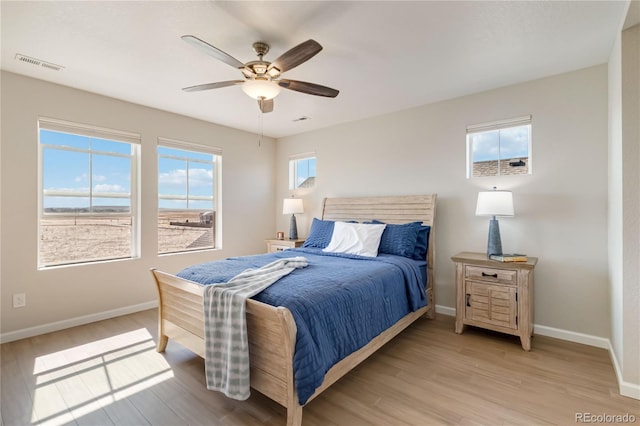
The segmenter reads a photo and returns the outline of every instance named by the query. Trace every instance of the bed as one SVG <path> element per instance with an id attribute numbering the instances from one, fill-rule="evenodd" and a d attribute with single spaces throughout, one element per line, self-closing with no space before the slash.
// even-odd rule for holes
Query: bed
<path id="1" fill-rule="evenodd" d="M 291 311 L 283 306 L 275 306 L 252 299 L 248 300 L 246 305 L 247 319 L 247 329 L 249 340 L 251 387 L 285 407 L 287 411 L 287 426 L 301 425 L 303 406 L 317 396 L 421 316 L 435 318 L 434 269 L 435 239 L 434 224 L 436 200 L 436 194 L 423 195 L 383 197 L 326 198 L 323 202 L 321 219 L 325 221 L 353 221 L 362 222 L 376 220 L 389 224 L 400 224 L 419 222 L 430 227 L 424 272 L 427 278 L 425 294 L 427 301 L 426 305 L 406 314 L 359 349 L 339 361 L 327 371 L 321 383 L 302 405 L 296 389 L 293 363 L 296 345 L 297 327 Z M 164 352 L 170 338 L 204 358 L 205 353 L 203 303 L 203 285 L 171 274 L 152 269 L 159 296 L 159 328 L 157 351 Z"/>

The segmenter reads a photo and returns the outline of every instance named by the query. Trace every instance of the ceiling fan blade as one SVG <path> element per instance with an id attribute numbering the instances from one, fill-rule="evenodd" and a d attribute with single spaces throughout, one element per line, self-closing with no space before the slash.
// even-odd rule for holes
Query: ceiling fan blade
<path id="1" fill-rule="evenodd" d="M 253 75 L 253 71 L 246 67 L 245 68 L 245 64 L 236 59 L 225 52 L 198 38 L 192 35 L 183 35 L 181 38 L 188 43 L 205 53 L 227 64 L 239 69 L 247 71 Z"/>
<path id="2" fill-rule="evenodd" d="M 273 99 L 267 99 L 269 100 L 262 99 L 258 99 L 258 103 L 261 111 L 263 113 L 268 113 L 273 111 L 274 107 L 274 103 Z"/>
<path id="3" fill-rule="evenodd" d="M 191 92 L 207 90 L 215 89 L 225 87 L 236 85 L 244 83 L 244 80 L 233 80 L 231 81 L 227 81 L 211 83 L 192 86 L 181 89 L 186 92 Z"/>
<path id="4" fill-rule="evenodd" d="M 275 68 L 281 73 L 289 70 L 305 62 L 314 56 L 322 50 L 322 45 L 311 39 L 292 48 L 280 56 L 269 65 L 268 70 Z"/>
<path id="5" fill-rule="evenodd" d="M 284 88 L 308 94 L 319 96 L 329 97 L 333 98 L 340 94 L 338 90 L 324 86 L 312 83 L 300 81 L 283 79 L 277 81 L 278 85 Z"/>

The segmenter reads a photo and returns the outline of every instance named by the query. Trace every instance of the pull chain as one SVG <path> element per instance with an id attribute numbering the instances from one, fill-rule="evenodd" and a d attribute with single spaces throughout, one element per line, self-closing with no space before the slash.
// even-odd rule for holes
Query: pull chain
<path id="1" fill-rule="evenodd" d="M 260 115 L 260 134 L 259 143 L 259 147 L 261 147 L 261 143 L 264 135 L 263 128 L 264 115 L 261 110 L 259 113 Z"/>
<path id="2" fill-rule="evenodd" d="M 261 147 L 261 145 L 263 138 L 264 134 L 263 133 L 263 124 L 264 116 L 263 118 L 264 113 L 262 112 L 263 102 L 263 98 L 262 98 L 258 100 L 259 106 L 259 113 L 258 111 L 259 117 L 259 125 L 260 133 L 258 141 L 258 146 Z"/>

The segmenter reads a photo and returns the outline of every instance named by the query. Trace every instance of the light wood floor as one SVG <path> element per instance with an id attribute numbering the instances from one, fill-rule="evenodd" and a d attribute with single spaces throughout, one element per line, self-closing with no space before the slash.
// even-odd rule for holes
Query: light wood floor
<path id="1" fill-rule="evenodd" d="M 531 352 L 523 352 L 517 338 L 467 327 L 463 335 L 455 335 L 453 317 L 439 315 L 437 320 L 420 319 L 352 372 L 335 384 L 304 409 L 303 426 L 360 425 L 429 425 L 436 424 L 489 425 L 576 424 L 576 413 L 619 415 L 630 413 L 640 424 L 640 401 L 619 396 L 614 373 L 607 351 L 600 349 L 540 336 L 534 337 Z M 156 311 L 151 310 L 1 345 L 1 425 L 69 424 L 118 425 L 285 425 L 285 409 L 254 391 L 249 401 L 235 401 L 205 389 L 203 360 L 170 341 L 166 354 L 155 353 Z"/>

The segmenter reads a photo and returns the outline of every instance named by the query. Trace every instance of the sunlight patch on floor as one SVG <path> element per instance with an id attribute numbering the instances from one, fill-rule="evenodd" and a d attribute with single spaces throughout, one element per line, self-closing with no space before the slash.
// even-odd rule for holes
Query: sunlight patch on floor
<path id="1" fill-rule="evenodd" d="M 163 356 L 156 352 L 154 340 L 145 327 L 137 330 L 41 356 L 36 358 L 33 372 L 36 382 L 31 420 L 32 424 L 65 424 L 146 389 L 173 377 L 173 372 Z"/>

